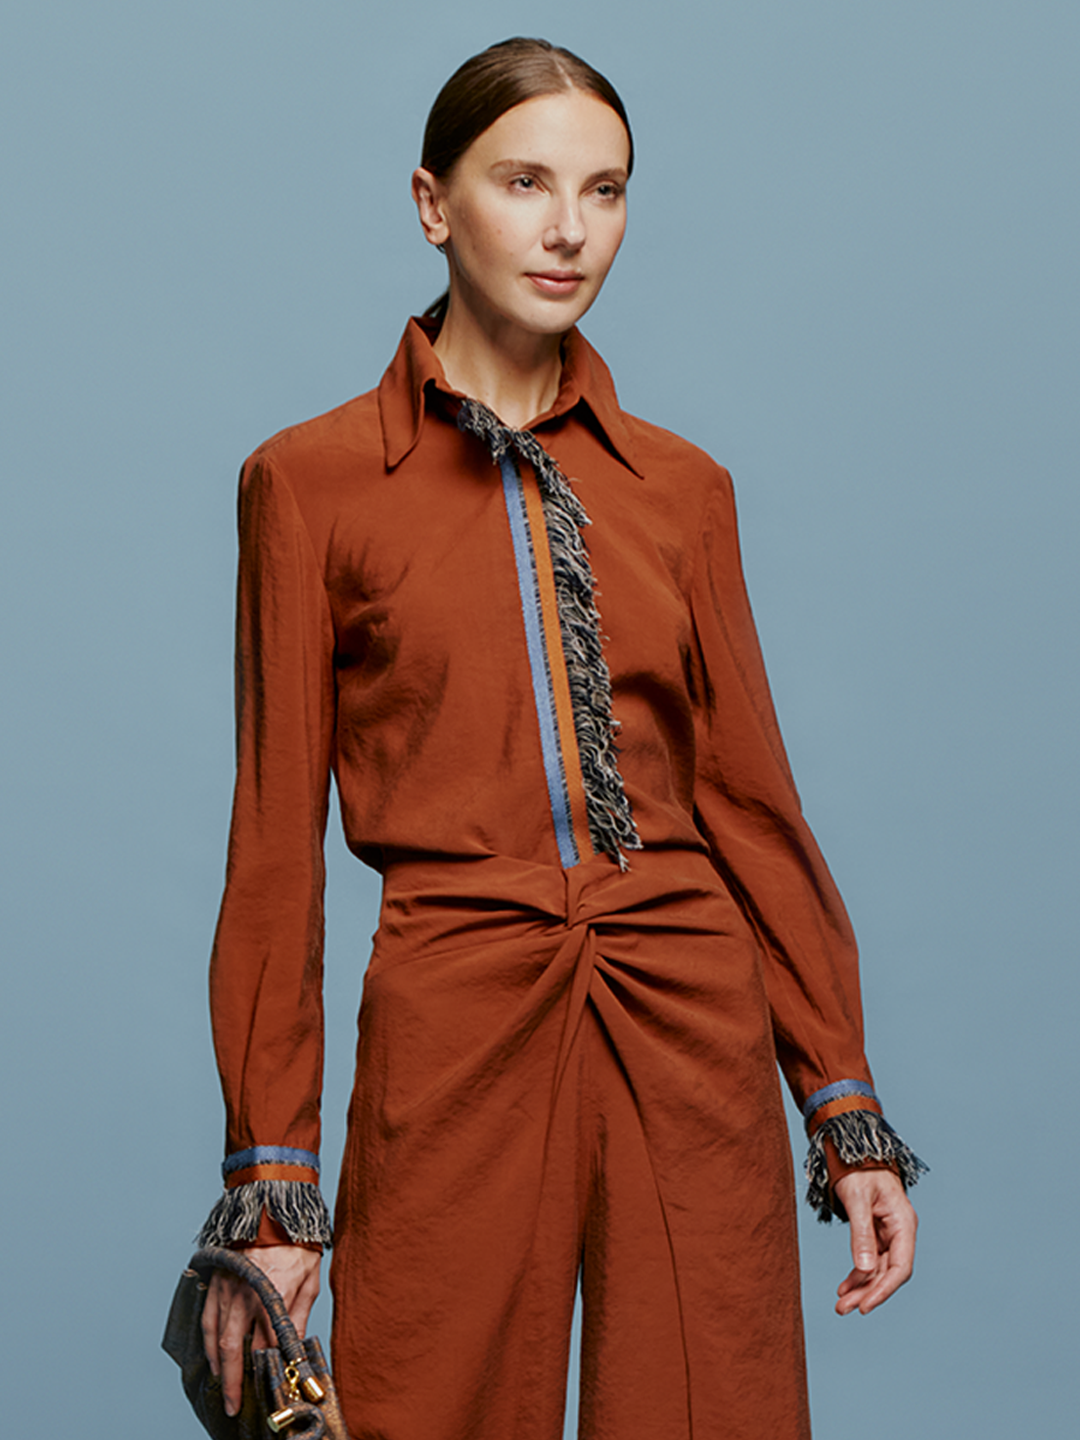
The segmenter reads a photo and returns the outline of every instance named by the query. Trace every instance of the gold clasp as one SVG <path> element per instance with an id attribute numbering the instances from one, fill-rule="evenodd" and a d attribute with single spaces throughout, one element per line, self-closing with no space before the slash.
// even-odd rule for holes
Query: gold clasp
<path id="1" fill-rule="evenodd" d="M 304 1398 L 313 1403 L 320 1403 L 326 1398 L 326 1392 L 314 1376 L 309 1375 L 301 1379 L 299 1364 L 291 1362 L 284 1366 L 284 1375 L 287 1391 L 287 1398 L 292 1402 L 301 1403 Z M 275 1433 L 289 1425 L 296 1417 L 296 1413 L 290 1405 L 271 1416 L 268 1422 Z"/>

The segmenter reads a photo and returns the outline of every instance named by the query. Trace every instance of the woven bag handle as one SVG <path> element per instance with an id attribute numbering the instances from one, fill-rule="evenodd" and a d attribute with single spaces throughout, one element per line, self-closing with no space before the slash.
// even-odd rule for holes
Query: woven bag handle
<path id="1" fill-rule="evenodd" d="M 214 1269 L 226 1270 L 242 1279 L 256 1292 L 272 1324 L 279 1348 L 286 1363 L 296 1365 L 302 1374 L 310 1373 L 310 1367 L 303 1344 L 300 1340 L 282 1297 L 265 1272 L 243 1254 L 225 1248 L 209 1247 L 198 1250 L 191 1258 L 189 1265 L 208 1284 Z"/>

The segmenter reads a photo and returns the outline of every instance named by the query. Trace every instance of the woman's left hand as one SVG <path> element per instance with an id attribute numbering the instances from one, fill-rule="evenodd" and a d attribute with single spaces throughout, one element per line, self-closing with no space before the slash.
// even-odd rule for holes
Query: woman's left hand
<path id="1" fill-rule="evenodd" d="M 897 1175 L 891 1169 L 858 1169 L 850 1172 L 835 1181 L 835 1193 L 849 1217 L 853 1269 L 838 1288 L 837 1314 L 846 1315 L 857 1309 L 865 1315 L 882 1303 L 910 1278 L 913 1271 L 918 1218 Z"/>
<path id="2" fill-rule="evenodd" d="M 234 1417 L 241 1409 L 244 1375 L 244 1339 L 253 1333 L 253 1348 L 267 1348 L 277 1345 L 275 1334 L 254 1290 L 231 1272 L 216 1270 L 209 1285 L 202 1315 L 204 1346 L 212 1374 L 222 1379 L 225 1414 Z M 279 1290 L 301 1339 L 304 1335 L 311 1308 L 318 1294 L 321 1252 L 299 1245 L 289 1244 L 236 1248 L 254 1262 Z"/>

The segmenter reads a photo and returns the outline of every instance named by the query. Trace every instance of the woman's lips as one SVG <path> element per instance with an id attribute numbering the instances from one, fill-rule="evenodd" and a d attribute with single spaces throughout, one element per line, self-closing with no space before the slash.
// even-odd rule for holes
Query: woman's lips
<path id="1" fill-rule="evenodd" d="M 528 278 L 542 293 L 553 296 L 566 296 L 572 294 L 584 280 L 584 276 L 575 272 L 566 272 L 553 271 L 528 273 Z"/>

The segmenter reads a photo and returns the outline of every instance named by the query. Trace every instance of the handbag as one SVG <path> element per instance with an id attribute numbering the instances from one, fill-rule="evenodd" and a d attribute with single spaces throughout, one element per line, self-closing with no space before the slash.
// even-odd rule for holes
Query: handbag
<path id="1" fill-rule="evenodd" d="M 194 1253 L 173 1297 L 162 1346 L 180 1367 L 183 1388 L 198 1418 L 214 1440 L 269 1440 L 270 1435 L 285 1434 L 288 1440 L 349 1440 L 333 1381 L 317 1337 L 300 1340 L 279 1292 L 260 1268 L 242 1254 L 221 1248 L 205 1248 Z M 233 1417 L 225 1414 L 221 1379 L 212 1375 L 203 1344 L 201 1319 L 210 1278 L 217 1268 L 238 1275 L 255 1290 L 271 1322 L 279 1348 L 253 1351 L 249 1341 L 245 1343 L 245 1373 L 241 1410 Z"/>

